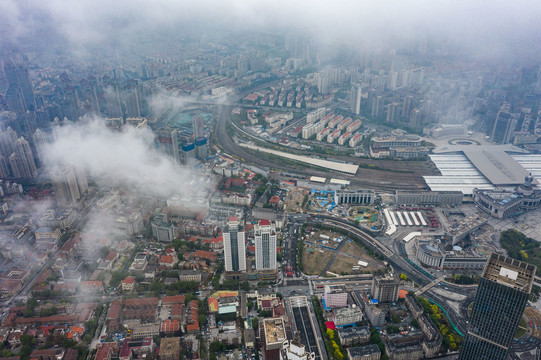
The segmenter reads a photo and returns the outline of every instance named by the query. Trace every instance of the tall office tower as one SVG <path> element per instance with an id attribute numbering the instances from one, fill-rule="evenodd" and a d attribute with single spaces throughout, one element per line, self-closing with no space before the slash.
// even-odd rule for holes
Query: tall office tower
<path id="1" fill-rule="evenodd" d="M 4 155 L 0 155 L 0 178 L 3 179 L 9 177 L 9 173 L 10 175 L 8 164 L 5 156 Z"/>
<path id="2" fill-rule="evenodd" d="M 67 87 L 64 91 L 63 108 L 65 118 L 66 117 L 73 121 L 77 120 L 81 114 L 81 107 L 79 97 L 76 89 L 72 87 Z"/>
<path id="3" fill-rule="evenodd" d="M 401 105 L 400 103 L 395 102 L 390 104 L 386 105 L 387 110 L 386 121 L 390 123 L 394 123 L 398 121 L 400 117 Z"/>
<path id="4" fill-rule="evenodd" d="M 398 85 L 398 73 L 393 71 L 390 71 L 387 76 L 387 85 L 386 83 L 387 89 L 394 91 L 397 89 Z"/>
<path id="5" fill-rule="evenodd" d="M 399 291 L 399 279 L 390 276 L 386 276 L 376 275 L 373 279 L 372 284 L 372 288 L 371 295 L 373 299 L 377 299 L 381 303 L 392 303 L 398 301 Z"/>
<path id="6" fill-rule="evenodd" d="M 516 127 L 518 120 L 517 115 L 511 113 L 505 109 L 500 109 L 497 115 L 493 125 L 491 137 L 493 141 L 503 144 L 510 143 L 513 139 L 513 133 Z"/>
<path id="7" fill-rule="evenodd" d="M 203 133 L 204 129 L 203 128 L 203 120 L 201 116 L 193 116 L 192 119 L 192 127 L 194 138 L 196 138 L 204 136 Z"/>
<path id="8" fill-rule="evenodd" d="M 268 220 L 262 220 L 254 226 L 255 240 L 256 270 L 267 270 L 276 269 L 277 247 L 277 237 L 275 224 L 271 224 Z"/>
<path id="9" fill-rule="evenodd" d="M 355 114 L 358 115 L 360 114 L 361 104 L 362 88 L 360 84 L 357 84 L 352 86 L 350 93 L 350 111 Z"/>
<path id="10" fill-rule="evenodd" d="M 121 103 L 119 93 L 117 87 L 109 87 L 104 90 L 104 94 L 106 102 L 107 112 L 108 117 L 113 118 L 123 118 Z"/>
<path id="11" fill-rule="evenodd" d="M 75 174 L 78 187 L 81 197 L 88 189 L 88 181 L 86 172 L 84 168 L 80 167 L 74 167 Z"/>
<path id="12" fill-rule="evenodd" d="M 506 360 L 516 330 L 523 313 L 531 291 L 534 277 L 536 272 L 536 266 L 493 253 L 488 260 L 484 269 L 473 305 L 470 319 L 469 328 L 460 352 L 459 360 Z"/>
<path id="13" fill-rule="evenodd" d="M 88 187 L 86 176 L 83 169 L 78 169 L 74 166 L 65 166 L 56 169 L 52 172 L 51 176 L 56 196 L 57 204 L 61 206 L 68 206 L 79 200 Z"/>
<path id="14" fill-rule="evenodd" d="M 409 126 L 413 128 L 417 128 L 421 127 L 422 123 L 421 122 L 422 119 L 421 116 L 419 109 L 415 108 L 411 111 L 409 119 Z"/>
<path id="15" fill-rule="evenodd" d="M 26 111 L 22 95 L 20 89 L 15 85 L 9 85 L 8 89 L 6 93 L 6 100 L 9 111 L 11 111 L 19 115 L 23 114 Z"/>
<path id="16" fill-rule="evenodd" d="M 226 271 L 246 271 L 245 241 L 245 233 L 239 229 L 239 220 L 233 216 L 229 218 L 227 231 L 223 233 L 224 248 L 225 268 Z"/>
<path id="17" fill-rule="evenodd" d="M 413 97 L 412 95 L 408 95 L 404 97 L 402 105 L 402 112 L 401 112 L 404 118 L 408 118 L 410 115 L 413 105 Z"/>
<path id="18" fill-rule="evenodd" d="M 137 117 L 135 118 L 141 117 L 140 98 L 137 87 L 136 86 L 132 86 L 125 90 L 124 94 L 126 113 L 126 117 Z"/>
<path id="19" fill-rule="evenodd" d="M 33 153 L 28 142 L 24 137 L 21 137 L 15 141 L 15 152 L 21 161 L 19 172 L 21 170 L 20 177 L 27 178 L 32 178 L 36 176 L 38 172 Z"/>
<path id="20" fill-rule="evenodd" d="M 82 88 L 83 96 L 85 101 L 82 107 L 83 113 L 92 113 L 98 115 L 101 113 L 100 106 L 97 95 L 96 87 L 88 85 Z"/>
<path id="21" fill-rule="evenodd" d="M 9 162 L 11 170 L 12 176 L 16 177 L 17 178 L 23 178 L 24 170 L 24 166 L 22 165 L 22 161 L 20 157 L 15 153 L 13 153 L 9 158 Z"/>
<path id="22" fill-rule="evenodd" d="M 32 85 L 30 81 L 29 74 L 27 69 L 21 65 L 15 65 L 10 62 L 5 64 L 4 71 L 5 71 L 9 86 L 17 89 L 21 97 L 23 108 L 23 113 L 27 110 L 33 110 L 35 106 L 34 93 L 33 95 Z"/>
<path id="23" fill-rule="evenodd" d="M 327 73 L 328 72 L 320 72 L 318 77 L 318 83 L 317 88 L 318 86 L 318 92 L 321 94 L 328 94 L 331 90 L 331 80 Z"/>
<path id="24" fill-rule="evenodd" d="M 48 143 L 49 135 L 40 129 L 38 127 L 34 133 L 33 137 L 33 141 L 37 154 L 36 154 L 42 163 L 44 160 L 44 156 L 43 152 L 46 145 Z"/>
<path id="25" fill-rule="evenodd" d="M 372 100 L 372 104 L 371 115 L 373 118 L 380 118 L 382 113 L 383 104 L 383 100 L 381 95 L 377 95 L 379 96 L 375 96 Z"/>
<path id="26" fill-rule="evenodd" d="M 10 127 L 9 126 L 6 130 L 0 133 L 0 150 L 3 155 L 8 159 L 15 150 L 15 143 L 17 139 L 17 133 Z"/>

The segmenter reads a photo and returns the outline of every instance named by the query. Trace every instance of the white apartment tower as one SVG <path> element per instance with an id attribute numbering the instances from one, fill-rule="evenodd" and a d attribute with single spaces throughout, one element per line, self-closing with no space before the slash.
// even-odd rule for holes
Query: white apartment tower
<path id="1" fill-rule="evenodd" d="M 254 226 L 255 238 L 255 244 L 256 266 L 257 270 L 272 270 L 276 269 L 277 249 L 277 241 L 276 228 L 275 224 L 271 224 L 269 220 L 262 220 Z"/>
<path id="2" fill-rule="evenodd" d="M 245 232 L 239 230 L 239 222 L 238 218 L 231 216 L 229 219 L 227 231 L 224 231 L 223 235 L 224 247 L 225 271 L 246 271 Z"/>

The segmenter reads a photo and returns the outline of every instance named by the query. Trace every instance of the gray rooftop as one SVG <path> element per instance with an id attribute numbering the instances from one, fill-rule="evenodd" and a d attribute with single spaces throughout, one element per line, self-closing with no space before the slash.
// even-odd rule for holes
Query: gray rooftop
<path id="1" fill-rule="evenodd" d="M 512 157 L 505 152 L 503 147 L 499 146 L 472 146 L 470 147 L 464 147 L 463 151 L 466 156 L 483 175 L 493 184 L 497 186 L 508 185 L 519 185 L 523 183 L 525 178 L 529 172 Z"/>

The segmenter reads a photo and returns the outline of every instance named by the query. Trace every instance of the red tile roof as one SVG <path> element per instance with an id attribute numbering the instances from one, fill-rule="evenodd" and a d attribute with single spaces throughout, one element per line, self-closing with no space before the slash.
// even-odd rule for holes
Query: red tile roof
<path id="1" fill-rule="evenodd" d="M 168 264 L 173 264 L 175 261 L 174 257 L 170 255 L 164 255 L 160 257 L 159 262 L 159 263 Z"/>
<path id="2" fill-rule="evenodd" d="M 166 320 L 162 322 L 160 332 L 176 332 L 180 330 L 180 324 L 177 318 L 172 320 L 166 319 Z"/>
<path id="3" fill-rule="evenodd" d="M 126 277 L 122 282 L 126 284 L 131 284 L 135 283 L 135 277 Z"/>
<path id="4" fill-rule="evenodd" d="M 117 253 L 113 251 L 110 251 L 105 259 L 105 261 L 109 261 L 109 262 L 114 260 L 117 256 Z"/>
<path id="5" fill-rule="evenodd" d="M 169 304 L 180 303 L 184 304 L 185 300 L 185 296 L 183 295 L 178 295 L 174 296 L 166 296 L 162 298 L 162 305 Z"/>
<path id="6" fill-rule="evenodd" d="M 199 324 L 198 322 L 194 322 L 186 325 L 186 328 L 187 332 L 194 331 L 199 331 Z"/>
<path id="7" fill-rule="evenodd" d="M 281 200 L 280 197 L 276 196 L 272 196 L 269 201 L 272 204 L 278 204 L 280 201 Z"/>

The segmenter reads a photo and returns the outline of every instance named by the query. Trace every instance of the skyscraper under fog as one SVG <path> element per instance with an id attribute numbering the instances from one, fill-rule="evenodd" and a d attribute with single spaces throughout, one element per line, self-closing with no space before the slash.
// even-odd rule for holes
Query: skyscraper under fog
<path id="1" fill-rule="evenodd" d="M 360 114 L 361 104 L 362 89 L 361 85 L 357 84 L 352 86 L 350 94 L 350 111 L 355 114 L 358 115 Z"/>
<path id="2" fill-rule="evenodd" d="M 51 176 L 56 195 L 57 205 L 62 206 L 68 206 L 78 201 L 84 194 L 87 191 L 88 187 L 87 179 L 85 171 L 74 166 L 64 166 L 56 169 L 52 172 Z"/>
<path id="3" fill-rule="evenodd" d="M 536 266 L 493 253 L 485 266 L 473 305 L 468 332 L 466 336 L 458 360 L 506 360 L 517 327 L 522 316 L 532 288 L 533 281 L 536 271 Z"/>
<path id="4" fill-rule="evenodd" d="M 28 71 L 23 65 L 16 65 L 10 62 L 5 65 L 4 69 L 9 86 L 7 95 L 8 105 L 11 111 L 17 112 L 19 115 L 27 111 L 25 110 L 33 110 L 35 106 L 34 94 Z"/>

